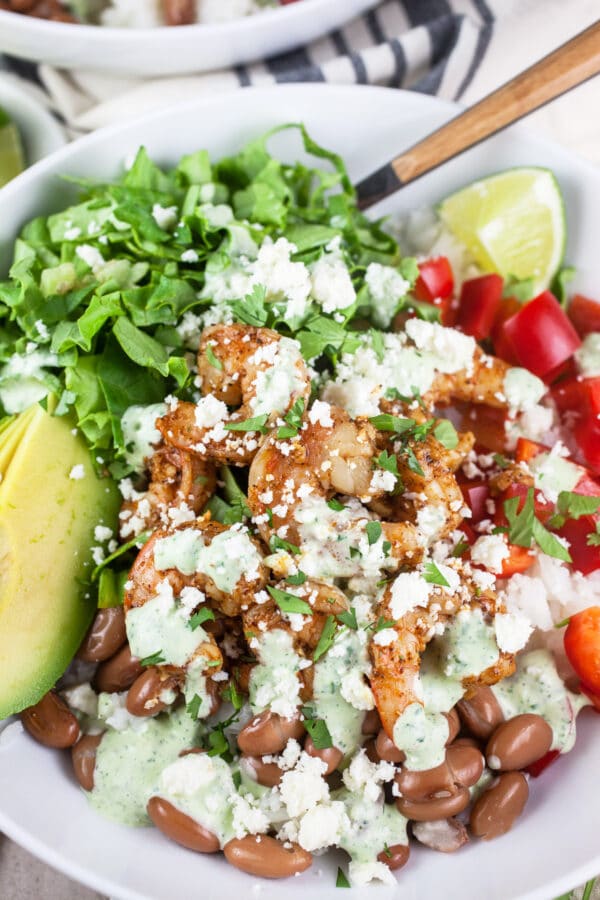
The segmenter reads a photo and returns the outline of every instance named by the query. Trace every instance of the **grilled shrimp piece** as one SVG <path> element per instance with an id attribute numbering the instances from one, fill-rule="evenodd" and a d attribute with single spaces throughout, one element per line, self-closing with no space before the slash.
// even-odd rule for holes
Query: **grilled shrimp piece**
<path id="1" fill-rule="evenodd" d="M 394 582 L 390 583 L 385 589 L 376 610 L 376 615 L 394 623 L 395 639 L 389 643 L 379 643 L 376 634 L 369 645 L 372 667 L 370 681 L 376 704 L 384 728 L 389 737 L 393 739 L 394 724 L 411 703 L 423 703 L 419 680 L 422 654 L 431 640 L 439 631 L 439 626 L 449 622 L 460 610 L 480 608 L 485 617 L 491 617 L 504 609 L 490 590 L 477 596 L 475 587 L 463 573 L 457 589 L 435 586 L 428 607 L 414 609 L 395 619 L 393 614 L 394 596 Z M 462 682 L 466 690 L 478 684 L 493 684 L 512 674 L 515 668 L 514 655 L 500 652 L 498 661 L 477 676 L 468 676 Z"/>
<path id="2" fill-rule="evenodd" d="M 498 408 L 507 408 L 508 404 L 504 394 L 504 379 L 511 366 L 504 361 L 494 356 L 485 354 L 478 347 L 474 353 L 471 367 L 452 374 L 437 373 L 432 386 L 422 399 L 430 407 L 447 405 L 453 402 L 479 403 Z"/>
<path id="3" fill-rule="evenodd" d="M 195 588 L 208 596 L 216 608 L 227 616 L 238 616 L 240 611 L 254 602 L 254 594 L 264 588 L 268 577 L 258 543 L 240 526 L 226 526 L 205 517 L 175 529 L 157 531 L 143 547 L 137 557 L 130 572 L 124 603 L 126 615 L 130 608 L 140 607 L 155 597 L 165 580 L 177 598 L 185 588 Z"/>
<path id="4" fill-rule="evenodd" d="M 307 402 L 310 394 L 310 381 L 307 369 L 296 342 L 269 329 L 239 324 L 209 326 L 203 333 L 198 354 L 198 367 L 203 397 L 198 404 L 180 403 L 156 423 L 167 444 L 225 463 L 242 466 L 250 463 L 258 447 L 262 429 L 271 427 L 299 401 Z M 236 426 L 250 419 L 259 419 L 254 430 L 235 430 Z M 228 407 L 235 407 L 235 412 L 229 412 Z"/>
<path id="5" fill-rule="evenodd" d="M 216 474 L 214 464 L 177 448 L 162 446 L 148 458 L 149 481 L 147 489 L 139 493 L 132 490 L 132 496 L 123 502 L 119 516 L 120 522 L 119 532 L 122 540 L 127 540 L 147 530 L 169 525 L 181 515 L 191 517 L 190 513 L 197 515 L 204 507 L 214 492 L 216 485 Z"/>
<path id="6" fill-rule="evenodd" d="M 280 441 L 273 435 L 266 439 L 252 462 L 249 474 L 248 502 L 263 539 L 268 542 L 275 536 L 299 546 L 302 554 L 295 561 L 309 577 L 331 580 L 338 577 L 352 577 L 361 571 L 363 551 L 368 550 L 366 527 L 375 517 L 356 499 L 330 505 L 326 502 L 337 494 L 370 502 L 393 488 L 372 465 L 379 453 L 377 433 L 367 419 L 352 420 L 344 410 L 317 401 L 309 412 L 297 436 L 290 440 Z M 408 522 L 381 522 L 382 543 L 389 542 L 389 558 L 383 561 L 382 568 L 395 569 L 400 562 L 418 562 L 423 552 L 416 525 Z"/>

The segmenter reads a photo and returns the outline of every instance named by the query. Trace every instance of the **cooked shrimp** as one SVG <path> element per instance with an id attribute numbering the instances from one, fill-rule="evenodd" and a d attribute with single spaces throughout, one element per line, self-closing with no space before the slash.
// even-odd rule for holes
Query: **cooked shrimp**
<path id="1" fill-rule="evenodd" d="M 160 586 L 166 581 L 177 598 L 186 587 L 195 588 L 208 596 L 216 608 L 227 616 L 239 615 L 240 611 L 254 602 L 254 594 L 266 585 L 268 574 L 263 562 L 258 543 L 240 526 L 228 527 L 205 517 L 175 529 L 156 531 L 138 554 L 130 573 L 124 602 L 126 614 L 130 608 L 142 606 L 157 595 Z"/>
<path id="2" fill-rule="evenodd" d="M 367 537 L 367 526 L 375 517 L 356 499 L 343 503 L 327 503 L 336 494 L 368 501 L 382 496 L 394 487 L 394 478 L 380 478 L 385 473 L 374 470 L 373 463 L 378 454 L 377 433 L 366 419 L 352 420 L 343 410 L 318 402 L 310 411 L 297 436 L 288 441 L 280 441 L 274 435 L 267 439 L 252 462 L 249 475 L 248 502 L 263 539 L 268 542 L 275 536 L 298 546 L 301 550 L 295 561 L 310 577 L 328 580 L 339 577 L 348 578 L 363 573 L 366 565 L 374 569 L 395 569 L 403 561 L 417 562 L 423 553 L 417 526 L 408 522 L 381 522 L 381 534 L 375 540 Z"/>
<path id="3" fill-rule="evenodd" d="M 216 485 L 216 476 L 214 464 L 177 448 L 164 446 L 155 451 L 147 461 L 149 473 L 149 483 L 145 491 L 139 492 L 132 489 L 129 496 L 123 502 L 119 516 L 120 522 L 119 532 L 122 541 L 136 536 L 147 530 L 195 518 L 204 507 L 214 492 Z"/>
<path id="4" fill-rule="evenodd" d="M 389 737 L 393 738 L 394 725 L 410 703 L 423 703 L 419 679 L 422 654 L 433 637 L 438 634 L 440 625 L 447 623 L 462 609 L 481 609 L 484 616 L 490 618 L 503 609 L 492 592 L 485 592 L 476 597 L 476 588 L 462 572 L 460 582 L 454 589 L 437 585 L 432 587 L 432 598 L 427 607 L 409 610 L 399 618 L 394 617 L 394 581 L 385 588 L 376 610 L 377 616 L 394 623 L 395 639 L 389 643 L 379 642 L 376 634 L 371 642 L 370 651 L 372 666 L 370 682 L 382 723 Z M 515 666 L 513 655 L 500 651 L 498 661 L 477 676 L 469 676 L 463 679 L 463 686 L 467 688 L 479 684 L 493 684 L 513 673 Z"/>
<path id="5" fill-rule="evenodd" d="M 508 408 L 508 403 L 504 393 L 504 381 L 507 373 L 511 366 L 503 360 L 484 353 L 477 347 L 473 356 L 472 366 L 452 374 L 438 372 L 430 389 L 423 397 L 424 402 L 430 407 L 447 405 L 453 402 L 479 403 L 498 408 Z"/>
<path id="6" fill-rule="evenodd" d="M 260 434 L 264 429 L 274 426 L 300 400 L 303 408 L 310 395 L 310 379 L 297 343 L 269 329 L 239 324 L 210 326 L 203 332 L 198 355 L 198 367 L 203 397 L 198 404 L 180 403 L 156 423 L 167 444 L 210 458 L 236 465 L 248 465 L 258 449 Z M 250 420 L 257 420 L 255 429 L 245 425 Z M 237 408 L 230 414 L 228 406 Z"/>

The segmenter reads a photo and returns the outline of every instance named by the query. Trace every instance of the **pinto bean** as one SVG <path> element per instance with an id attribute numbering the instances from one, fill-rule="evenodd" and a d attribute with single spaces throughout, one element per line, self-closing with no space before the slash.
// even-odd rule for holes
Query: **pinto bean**
<path id="1" fill-rule="evenodd" d="M 473 735 L 482 740 L 487 740 L 495 729 L 505 720 L 499 703 L 490 687 L 486 685 L 480 685 L 471 696 L 458 702 L 456 709 L 465 728 Z"/>
<path id="2" fill-rule="evenodd" d="M 94 786 L 94 775 L 97 750 L 104 734 L 97 735 L 84 735 L 71 749 L 71 754 L 73 767 L 76 779 L 84 790 L 91 791 Z"/>
<path id="3" fill-rule="evenodd" d="M 415 771 L 407 769 L 403 769 L 397 774 L 395 779 L 402 796 L 410 800 L 423 800 L 437 796 L 446 796 L 454 794 L 462 787 L 470 787 L 478 781 L 483 771 L 485 763 L 483 755 L 478 748 L 459 744 L 453 744 L 447 748 L 444 762 L 438 766 L 428 770 Z"/>
<path id="4" fill-rule="evenodd" d="M 452 744 L 460 731 L 460 720 L 456 708 L 452 708 L 449 713 L 443 713 L 448 722 L 449 730 L 449 736 L 446 742 L 446 746 Z"/>
<path id="5" fill-rule="evenodd" d="M 158 667 L 147 667 L 134 682 L 129 689 L 126 700 L 126 708 L 131 715 L 142 717 L 154 716 L 167 708 L 168 704 L 160 700 L 160 694 L 166 690 L 170 690 L 173 686 L 173 678 L 164 677 Z"/>
<path id="6" fill-rule="evenodd" d="M 551 727 L 541 716 L 534 714 L 521 714 L 503 723 L 494 731 L 487 744 L 486 753 L 488 764 L 491 769 L 503 771 L 512 771 L 525 768 L 542 757 L 549 751 L 553 741 L 553 732 Z"/>
<path id="7" fill-rule="evenodd" d="M 246 873 L 260 877 L 277 879 L 289 877 L 306 870 L 312 865 L 312 855 L 295 843 L 285 844 L 271 837 L 263 835 L 248 835 L 241 839 L 233 839 L 224 846 L 223 851 L 228 862 Z"/>
<path id="8" fill-rule="evenodd" d="M 176 26 L 193 24 L 196 20 L 196 9 L 194 0 L 162 0 L 162 4 L 165 21 L 168 26 Z"/>
<path id="9" fill-rule="evenodd" d="M 266 787 L 274 787 L 280 784 L 283 771 L 275 762 L 265 762 L 261 757 L 249 756 L 245 755 L 241 757 L 240 763 L 245 772 L 257 783 Z"/>
<path id="10" fill-rule="evenodd" d="M 405 797 L 397 798 L 396 803 L 398 810 L 407 818 L 419 822 L 424 822 L 441 819 L 447 819 L 460 813 L 466 808 L 470 800 L 470 794 L 468 788 L 462 787 L 456 793 L 449 796 L 439 797 L 418 801 L 410 800 Z"/>
<path id="11" fill-rule="evenodd" d="M 381 720 L 377 708 L 366 712 L 362 725 L 362 735 L 377 735 L 381 728 Z"/>
<path id="12" fill-rule="evenodd" d="M 469 841 L 468 833 L 463 823 L 455 818 L 425 822 L 415 822 L 412 827 L 413 836 L 421 843 L 434 850 L 447 853 L 454 852 Z"/>
<path id="13" fill-rule="evenodd" d="M 200 853 L 214 853 L 219 851 L 220 847 L 219 838 L 195 820 L 178 809 L 166 800 L 158 796 L 150 797 L 147 806 L 147 812 L 154 825 L 164 834 L 173 841 L 187 848 Z"/>
<path id="14" fill-rule="evenodd" d="M 299 739 L 305 734 L 299 711 L 293 718 L 284 718 L 273 712 L 266 710 L 252 719 L 240 732 L 238 736 L 238 745 L 242 753 L 252 756 L 261 756 L 280 753 L 290 739 Z"/>
<path id="15" fill-rule="evenodd" d="M 373 738 L 368 739 L 363 746 L 366 755 L 370 762 L 378 764 L 381 761 L 377 752 L 376 747 L 376 740 Z"/>
<path id="16" fill-rule="evenodd" d="M 337 769 L 343 758 L 343 752 L 336 747 L 332 747 L 321 749 L 317 749 L 311 736 L 307 736 L 304 745 L 304 750 L 309 756 L 321 759 L 328 767 L 323 775 L 329 775 Z"/>
<path id="17" fill-rule="evenodd" d="M 527 802 L 529 794 L 528 782 L 521 772 L 508 772 L 500 775 L 492 786 L 483 792 L 476 801 L 471 812 L 469 825 L 473 834 L 486 840 L 498 837 L 509 831 L 522 812 Z"/>
<path id="18" fill-rule="evenodd" d="M 399 844 L 388 847 L 379 853 L 377 859 L 381 862 L 388 866 L 389 869 L 393 871 L 400 869 L 407 863 L 410 855 L 410 849 L 409 845 Z"/>
<path id="19" fill-rule="evenodd" d="M 380 760 L 395 763 L 400 763 L 404 762 L 406 758 L 405 753 L 397 748 L 394 743 L 389 737 L 383 728 L 378 733 L 375 744 L 375 748 Z"/>
<path id="20" fill-rule="evenodd" d="M 110 658 L 123 646 L 127 639 L 123 606 L 99 609 L 77 653 L 78 658 L 87 662 L 101 662 Z"/>
<path id="21" fill-rule="evenodd" d="M 129 689 L 138 677 L 144 672 L 144 668 L 138 659 L 132 656 L 128 643 L 121 650 L 112 657 L 100 664 L 96 672 L 93 685 L 97 692 L 119 692 Z"/>
<path id="22" fill-rule="evenodd" d="M 44 746 L 61 749 L 68 748 L 76 743 L 80 735 L 80 727 L 77 719 L 59 695 L 55 691 L 50 691 L 35 705 L 21 712 L 20 716 L 23 726 L 36 741 Z"/>

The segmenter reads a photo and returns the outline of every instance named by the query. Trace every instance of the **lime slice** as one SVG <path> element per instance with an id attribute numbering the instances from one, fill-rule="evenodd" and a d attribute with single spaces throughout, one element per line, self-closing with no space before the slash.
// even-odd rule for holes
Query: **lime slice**
<path id="1" fill-rule="evenodd" d="M 533 277 L 536 292 L 546 289 L 560 266 L 564 255 L 566 239 L 566 228 L 564 202 L 559 186 L 552 172 L 542 168 L 526 167 L 511 169 L 478 181 L 453 194 L 443 201 L 439 208 L 440 217 L 452 233 L 465 244 L 476 261 L 483 270 L 497 272 L 505 277 L 511 275 L 521 280 Z"/>
<path id="2" fill-rule="evenodd" d="M 21 140 L 18 130 L 6 112 L 0 107 L 0 188 L 26 168 Z"/>

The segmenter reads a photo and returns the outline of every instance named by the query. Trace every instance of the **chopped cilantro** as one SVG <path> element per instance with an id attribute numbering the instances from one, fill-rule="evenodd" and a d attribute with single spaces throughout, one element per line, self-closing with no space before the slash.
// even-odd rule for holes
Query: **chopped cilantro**
<path id="1" fill-rule="evenodd" d="M 161 664 L 165 662 L 165 659 L 163 655 L 163 651 L 159 650 L 153 654 L 140 660 L 140 664 L 145 667 L 147 667 Z"/>
<path id="2" fill-rule="evenodd" d="M 338 499 L 333 498 L 329 500 L 328 499 L 327 504 L 329 508 L 335 511 L 341 512 L 346 508 L 343 503 L 341 503 Z"/>
<path id="3" fill-rule="evenodd" d="M 330 614 L 327 618 L 318 642 L 313 654 L 313 662 L 317 662 L 330 648 L 334 641 L 337 628 L 337 624 L 334 616 Z"/>
<path id="4" fill-rule="evenodd" d="M 223 369 L 223 364 L 221 360 L 217 358 L 214 352 L 212 345 L 208 342 L 206 349 L 206 356 L 209 363 L 212 367 L 220 371 L 224 370 Z"/>
<path id="5" fill-rule="evenodd" d="M 403 418 L 384 413 L 370 418 L 369 420 L 376 429 L 382 431 L 389 431 L 398 434 L 402 434 L 413 429 L 416 424 L 415 420 L 410 418 Z"/>
<path id="6" fill-rule="evenodd" d="M 203 607 L 196 613 L 190 617 L 188 624 L 192 631 L 196 630 L 199 627 L 206 622 L 215 620 L 215 616 L 212 610 L 206 607 Z"/>
<path id="7" fill-rule="evenodd" d="M 280 549 L 295 555 L 299 555 L 301 551 L 298 546 L 279 537 L 279 536 L 275 534 L 270 537 L 269 544 L 270 548 L 273 552 Z"/>
<path id="8" fill-rule="evenodd" d="M 426 582 L 446 587 L 450 587 L 450 584 L 433 561 L 427 561 L 424 566 L 423 578 Z"/>
<path id="9" fill-rule="evenodd" d="M 336 881 L 336 888 L 350 888 L 350 884 L 345 874 L 342 869 L 338 866 Z"/>
<path id="10" fill-rule="evenodd" d="M 314 708 L 309 705 L 302 706 L 302 712 L 304 716 L 304 727 L 311 737 L 316 749 L 327 749 L 333 746 L 333 741 L 326 723 L 323 719 L 316 717 Z"/>
<path id="11" fill-rule="evenodd" d="M 299 613 L 305 615 L 313 615 L 313 608 L 304 600 L 291 593 L 270 586 L 266 586 L 268 591 L 282 612 L 287 613 Z"/>
<path id="12" fill-rule="evenodd" d="M 230 422 L 224 425 L 225 430 L 237 432 L 258 432 L 263 434 L 267 433 L 266 423 L 268 420 L 268 414 L 265 414 L 237 422 Z"/>
<path id="13" fill-rule="evenodd" d="M 397 457 L 386 450 L 383 450 L 375 461 L 376 465 L 383 470 L 390 472 L 399 478 L 399 474 L 397 462 Z"/>
<path id="14" fill-rule="evenodd" d="M 358 626 L 355 609 L 353 607 L 338 614 L 337 618 L 340 623 L 353 630 L 358 630 Z"/>
<path id="15" fill-rule="evenodd" d="M 366 532 L 368 540 L 369 545 L 375 544 L 379 539 L 382 533 L 382 527 L 379 521 L 373 520 L 375 521 L 369 521 L 366 526 Z"/>
<path id="16" fill-rule="evenodd" d="M 446 449 L 451 450 L 455 449 L 457 447 L 459 440 L 457 432 L 453 424 L 448 419 L 443 419 L 438 421 L 433 430 L 434 434 L 437 439 Z"/>
<path id="17" fill-rule="evenodd" d="M 303 571 L 299 570 L 298 572 L 292 575 L 287 576 L 286 582 L 291 585 L 301 585 L 305 583 L 307 579 L 306 575 Z"/>
<path id="18" fill-rule="evenodd" d="M 199 712 L 202 702 L 202 698 L 196 693 L 188 705 L 187 704 L 186 710 L 192 719 L 196 720 L 198 718 Z"/>

